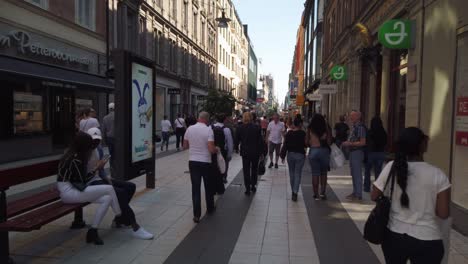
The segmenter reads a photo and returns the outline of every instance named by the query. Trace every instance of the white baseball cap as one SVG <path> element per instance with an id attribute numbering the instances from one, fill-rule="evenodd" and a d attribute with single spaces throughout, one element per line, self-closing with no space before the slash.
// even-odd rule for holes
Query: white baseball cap
<path id="1" fill-rule="evenodd" d="M 99 128 L 90 128 L 87 132 L 92 138 L 93 140 L 98 139 L 98 140 L 102 140 L 102 134 Z"/>
<path id="2" fill-rule="evenodd" d="M 108 108 L 110 110 L 114 110 L 115 108 L 115 104 L 113 103 L 109 103 Z"/>

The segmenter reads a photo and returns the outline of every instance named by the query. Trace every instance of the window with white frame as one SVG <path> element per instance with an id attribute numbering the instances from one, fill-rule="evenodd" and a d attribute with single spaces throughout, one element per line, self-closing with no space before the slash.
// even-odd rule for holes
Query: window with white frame
<path id="1" fill-rule="evenodd" d="M 76 23 L 84 27 L 94 31 L 96 28 L 96 0 L 75 0 L 75 19 Z"/>
<path id="2" fill-rule="evenodd" d="M 35 5 L 44 9 L 48 9 L 48 0 L 25 0 L 25 1 Z"/>

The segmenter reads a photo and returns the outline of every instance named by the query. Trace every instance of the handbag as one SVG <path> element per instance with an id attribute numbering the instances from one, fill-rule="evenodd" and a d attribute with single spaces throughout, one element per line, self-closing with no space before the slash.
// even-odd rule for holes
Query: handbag
<path id="1" fill-rule="evenodd" d="M 378 245 L 382 244 L 387 227 L 391 206 L 391 201 L 394 189 L 395 175 L 393 167 L 384 187 L 384 189 L 381 196 L 377 199 L 375 208 L 371 212 L 365 224 L 364 229 L 364 239 L 371 243 Z M 385 190 L 390 180 L 391 180 L 391 189 L 389 197 L 385 196 Z"/>
<path id="2" fill-rule="evenodd" d="M 82 192 L 86 189 L 88 185 L 86 183 L 78 182 L 71 182 L 72 186 L 81 192 Z"/>
<path id="3" fill-rule="evenodd" d="M 262 154 L 262 158 L 261 156 L 258 166 L 258 175 L 262 176 L 263 175 L 264 175 L 266 171 L 265 162 L 264 156 Z"/>

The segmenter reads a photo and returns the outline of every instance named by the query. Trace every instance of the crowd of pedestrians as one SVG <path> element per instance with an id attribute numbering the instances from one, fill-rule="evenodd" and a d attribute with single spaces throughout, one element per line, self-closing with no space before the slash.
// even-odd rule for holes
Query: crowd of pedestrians
<path id="1" fill-rule="evenodd" d="M 369 130 L 362 121 L 362 114 L 358 111 L 351 111 L 348 116 L 342 114 L 332 130 L 326 117 L 320 114 L 313 114 L 306 127 L 301 116 L 287 117 L 284 123 L 276 112 L 269 120 L 266 116 L 258 119 L 255 113 L 245 112 L 237 123 L 225 114 L 218 114 L 213 118 L 206 112 L 200 112 L 197 120 L 191 116 L 185 118 L 179 113 L 173 123 L 165 116 L 161 123 L 162 140 L 161 149 L 168 149 L 169 137 L 176 134 L 176 150 L 182 147 L 189 152 L 189 168 L 192 187 L 193 221 L 199 223 L 201 215 L 201 185 L 203 180 L 208 215 L 216 212 L 214 196 L 224 194 L 230 160 L 237 151 L 242 158 L 245 193 L 248 197 L 257 190 L 259 171 L 269 156 L 269 169 L 277 169 L 280 157 L 283 164 L 287 161 L 293 201 L 297 201 L 306 158 L 309 162 L 313 189 L 313 198 L 318 201 L 327 199 L 327 179 L 333 157 L 331 148 L 334 143 L 349 161 L 353 190 L 346 198 L 357 203 L 363 199 L 363 192 L 371 192 L 371 200 L 378 200 L 384 195 L 387 185 L 391 185 L 391 207 L 382 246 L 387 263 L 406 263 L 407 259 L 414 263 L 439 263 L 445 253 L 437 218 L 446 219 L 449 215 L 450 191 L 451 185 L 446 175 L 439 169 L 423 161 L 428 145 L 428 137 L 418 128 L 405 128 L 395 144 L 395 159 L 387 163 L 388 135 L 379 116 L 372 118 Z M 154 237 L 137 223 L 134 212 L 129 205 L 136 188 L 133 183 L 115 180 L 108 176 L 103 167 L 110 158 L 103 155 L 101 140 L 109 147 L 111 162 L 115 148 L 114 125 L 114 106 L 112 102 L 109 106 L 109 114 L 104 116 L 102 128 L 93 109 L 86 109 L 77 116 L 77 136 L 59 164 L 58 187 L 63 203 L 91 202 L 100 204 L 86 238 L 87 243 L 104 244 L 96 231 L 107 210 L 111 207 L 115 215 L 113 227 L 131 226 L 134 236 L 143 239 L 150 239 Z M 374 175 L 373 185 L 371 177 L 372 171 Z"/>

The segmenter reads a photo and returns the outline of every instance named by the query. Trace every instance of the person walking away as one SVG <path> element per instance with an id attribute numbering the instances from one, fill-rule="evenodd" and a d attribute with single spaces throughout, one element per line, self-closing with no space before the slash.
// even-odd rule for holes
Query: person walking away
<path id="1" fill-rule="evenodd" d="M 285 126 L 284 123 L 279 121 L 279 116 L 276 112 L 273 116 L 273 119 L 269 124 L 267 128 L 267 137 L 266 135 L 268 145 L 270 160 L 270 164 L 268 168 L 272 168 L 273 166 L 273 154 L 275 151 L 276 155 L 275 163 L 274 165 L 277 170 L 278 166 L 278 163 L 281 146 L 282 142 L 282 138 L 284 134 L 285 130 Z"/>
<path id="2" fill-rule="evenodd" d="M 362 181 L 363 176 L 362 173 L 362 167 L 364 159 L 364 149 L 366 145 L 366 129 L 361 122 L 361 113 L 357 111 L 352 111 L 350 115 L 350 120 L 353 126 L 352 131 L 350 137 L 348 141 L 343 142 L 343 146 L 349 148 L 349 154 L 351 174 L 353 183 L 353 193 L 347 196 L 346 199 L 354 201 L 358 201 L 362 200 L 362 190 L 363 186 Z"/>
<path id="3" fill-rule="evenodd" d="M 167 152 L 168 148 L 170 135 L 172 128 L 171 122 L 168 119 L 167 115 L 164 115 L 163 120 L 161 120 L 162 141 L 161 144 L 161 150 L 162 152 L 165 144 Z"/>
<path id="4" fill-rule="evenodd" d="M 255 194 L 258 180 L 258 165 L 260 156 L 263 151 L 264 144 L 262 140 L 261 130 L 260 126 L 257 125 L 252 122 L 252 116 L 250 112 L 245 112 L 243 115 L 243 124 L 237 128 L 237 136 L 238 142 L 236 143 L 240 145 L 240 155 L 242 156 L 242 160 L 244 179 L 244 184 L 246 189 L 245 194 L 250 195 L 253 191 Z"/>
<path id="5" fill-rule="evenodd" d="M 325 200 L 326 198 L 326 190 L 330 159 L 330 137 L 327 133 L 327 125 L 324 117 L 320 114 L 315 114 L 312 118 L 307 130 L 306 142 L 309 147 L 309 153 L 308 157 L 312 173 L 312 179 L 314 196 L 312 197 L 316 200 L 320 199 Z M 319 192 L 319 184 L 320 186 L 320 195 Z"/>
<path id="6" fill-rule="evenodd" d="M 223 183 L 227 183 L 227 176 L 229 165 L 230 160 L 232 159 L 233 147 L 234 142 L 231 129 L 225 125 L 226 119 L 226 114 L 219 114 L 215 117 L 217 121 L 212 127 L 214 134 L 215 141 L 215 145 L 220 148 L 222 154 L 225 161 L 226 169 L 225 173 L 221 175 Z M 224 184 L 222 188 L 224 190 Z"/>
<path id="7" fill-rule="evenodd" d="M 379 117 L 375 116 L 371 121 L 371 126 L 367 136 L 367 145 L 368 157 L 365 166 L 364 189 L 365 192 L 370 192 L 371 180 L 371 171 L 373 167 L 375 176 L 376 181 L 381 172 L 386 158 L 385 152 L 385 148 L 387 144 L 387 134 L 383 126 L 382 121 Z"/>
<path id="8" fill-rule="evenodd" d="M 115 143 L 115 135 L 114 131 L 115 119 L 115 104 L 113 103 L 109 103 L 108 107 L 109 113 L 105 116 L 104 116 L 102 124 L 102 133 L 104 137 L 104 141 L 108 147 L 110 156 L 110 163 L 111 171 L 114 167 Z"/>
<path id="9" fill-rule="evenodd" d="M 211 155 L 217 153 L 217 149 L 214 143 L 214 136 L 212 128 L 208 126 L 210 118 L 209 114 L 206 112 L 200 112 L 197 124 L 190 126 L 185 133 L 184 142 L 184 149 L 189 149 L 189 168 L 192 186 L 192 197 L 194 218 L 193 219 L 194 223 L 199 223 L 201 215 L 201 184 L 202 178 L 204 184 L 207 209 L 207 213 L 210 214 L 214 213 L 215 209 L 213 188 L 210 183 L 212 181 L 211 177 L 212 167 L 211 163 L 212 159 Z"/>
<path id="10" fill-rule="evenodd" d="M 101 169 L 103 169 L 107 161 L 105 160 L 99 160 L 94 167 L 88 172 L 87 164 L 93 152 L 93 139 L 88 133 L 78 132 L 70 147 L 61 159 L 59 163 L 57 182 L 57 188 L 60 193 L 61 201 L 66 204 L 84 203 L 87 202 L 100 204 L 96 211 L 93 223 L 87 233 L 86 240 L 87 243 L 93 243 L 97 245 L 103 245 L 103 240 L 99 237 L 97 229 L 105 216 L 109 207 L 111 207 L 116 217 L 120 216 L 122 212 L 115 192 L 113 186 L 89 186 L 88 183 L 96 174 Z"/>
<path id="11" fill-rule="evenodd" d="M 185 131 L 186 131 L 186 124 L 184 119 L 180 113 L 179 113 L 177 118 L 175 119 L 174 123 L 176 138 L 176 148 L 178 152 L 179 150 L 180 144 L 183 144 Z"/>
<path id="12" fill-rule="evenodd" d="M 390 176 L 395 177 L 389 220 L 382 244 L 382 249 L 387 263 L 405 263 L 409 260 L 413 263 L 435 264 L 441 263 L 444 256 L 444 248 L 441 231 L 439 226 L 438 219 L 445 219 L 449 218 L 450 195 L 451 183 L 442 170 L 424 161 L 424 154 L 427 150 L 428 138 L 419 128 L 410 127 L 403 130 L 398 140 L 395 160 L 387 164 L 373 186 L 371 197 L 374 202 L 380 197 Z"/>
<path id="13" fill-rule="evenodd" d="M 296 117 L 294 120 L 294 125 L 292 129 L 286 133 L 284 142 L 282 147 L 281 154 L 282 163 L 284 164 L 286 156 L 287 154 L 287 159 L 289 170 L 290 182 L 292 193 L 292 201 L 297 201 L 298 194 L 301 181 L 302 174 L 302 170 L 304 165 L 305 159 L 306 135 L 305 131 L 301 129 L 301 122 L 303 121 Z"/>
<path id="14" fill-rule="evenodd" d="M 82 118 L 80 121 L 79 126 L 79 130 L 82 132 L 86 133 L 89 129 L 94 128 L 100 128 L 100 126 L 99 121 L 95 118 L 96 114 L 96 112 L 94 109 L 90 108 L 87 108 L 83 110 L 82 114 Z"/>
<path id="15" fill-rule="evenodd" d="M 345 122 L 345 116 L 343 115 L 339 117 L 339 122 L 335 124 L 334 128 L 335 134 L 335 142 L 338 147 L 341 148 L 341 144 L 346 141 L 347 141 L 348 137 L 349 130 L 350 130 L 348 125 Z"/>
<path id="16" fill-rule="evenodd" d="M 136 185 L 131 182 L 123 181 L 111 178 L 104 169 L 100 169 L 89 182 L 88 185 L 90 186 L 109 185 L 113 187 L 117 197 L 122 213 L 121 215 L 114 218 L 112 226 L 119 229 L 122 225 L 127 226 L 131 226 L 133 230 L 133 235 L 134 237 L 146 240 L 152 239 L 154 236 L 139 225 L 136 220 L 135 215 L 129 204 L 136 190 Z M 102 140 L 101 131 L 97 128 L 91 128 L 87 133 L 93 138 L 93 150 L 87 165 L 88 173 L 92 173 L 93 168 L 95 168 L 100 160 L 105 159 L 102 149 L 98 148 Z"/>
<path id="17" fill-rule="evenodd" d="M 266 137 L 266 134 L 269 122 L 267 116 L 263 116 L 263 119 L 261 121 L 261 126 L 262 136 L 265 137 Z"/>

